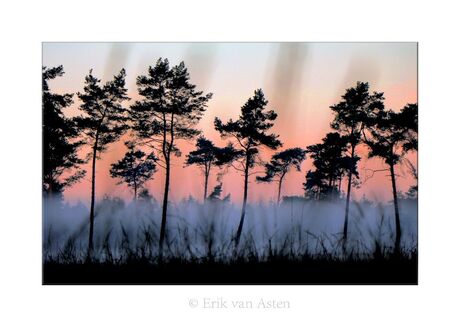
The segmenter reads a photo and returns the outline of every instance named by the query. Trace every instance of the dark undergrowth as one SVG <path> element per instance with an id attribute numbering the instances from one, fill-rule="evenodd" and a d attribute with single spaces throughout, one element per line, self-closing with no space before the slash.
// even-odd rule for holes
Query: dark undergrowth
<path id="1" fill-rule="evenodd" d="M 233 234 L 237 221 L 231 219 L 238 214 L 233 207 L 224 203 L 209 203 L 206 207 L 193 203 L 182 203 L 176 207 L 174 214 L 169 219 L 161 263 L 159 259 L 159 225 L 157 211 L 147 208 L 143 217 L 142 207 L 120 209 L 112 205 L 103 205 L 97 218 L 93 253 L 89 261 L 87 256 L 88 242 L 88 225 L 86 220 L 77 220 L 65 210 L 55 219 L 45 219 L 43 243 L 43 284 L 417 284 L 418 279 L 416 225 L 412 215 L 403 215 L 403 241 L 399 251 L 395 251 L 395 238 L 391 224 L 392 220 L 383 209 L 359 206 L 351 220 L 349 235 L 345 244 L 340 232 L 341 222 L 333 224 L 343 208 L 329 204 L 306 204 L 286 205 L 273 207 L 255 206 L 250 211 L 237 251 Z"/>
<path id="2" fill-rule="evenodd" d="M 75 262 L 62 262 L 51 260 L 45 262 L 43 268 L 43 284 L 52 284 L 417 284 L 417 252 L 413 252 L 398 255 L 376 256 L 364 258 L 338 258 L 317 256 L 313 257 L 308 256 L 296 258 L 290 258 L 286 256 L 272 256 L 262 260 L 258 258 L 243 258 L 231 261 L 217 261 L 211 258 L 186 260 L 178 258 L 171 258 L 160 263 L 143 258 L 135 258 L 122 262 L 109 261 Z"/>

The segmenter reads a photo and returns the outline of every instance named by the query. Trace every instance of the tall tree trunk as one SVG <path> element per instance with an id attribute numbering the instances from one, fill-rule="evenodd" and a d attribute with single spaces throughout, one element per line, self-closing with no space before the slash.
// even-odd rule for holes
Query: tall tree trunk
<path id="1" fill-rule="evenodd" d="M 348 235 L 348 229 L 349 211 L 349 207 L 351 192 L 352 176 L 353 178 L 352 169 L 354 167 L 349 167 L 348 177 L 347 194 L 346 202 L 345 217 L 343 229 L 343 243 L 344 247 L 345 247 Z M 353 145 L 352 144 L 351 157 L 353 160 L 354 158 L 355 146 Z"/>
<path id="2" fill-rule="evenodd" d="M 167 209 L 169 188 L 170 164 L 170 151 L 167 151 L 167 135 L 168 131 L 167 126 L 167 120 L 166 115 L 167 114 L 163 113 L 163 135 L 162 150 L 163 156 L 165 160 L 165 171 L 166 169 L 165 181 L 163 199 L 162 213 L 162 217 L 160 229 L 159 246 L 159 262 L 162 263 L 163 251 L 163 245 L 165 236 L 166 226 Z M 168 144 L 169 150 L 171 148 Z"/>
<path id="3" fill-rule="evenodd" d="M 241 216 L 237 231 L 237 232 L 235 240 L 235 248 L 237 248 L 239 243 L 242 232 L 242 230 L 244 222 L 245 215 L 247 202 L 248 186 L 249 166 L 249 160 L 250 162 L 249 154 L 247 154 L 246 157 L 246 161 L 244 175 L 244 187 L 243 202 Z"/>
<path id="4" fill-rule="evenodd" d="M 91 190 L 90 213 L 90 217 L 89 236 L 88 245 L 87 260 L 91 260 L 94 245 L 93 244 L 94 225 L 95 209 L 95 180 L 96 176 L 95 175 L 97 155 L 98 135 L 96 133 L 95 145 L 94 143 L 93 150 L 92 167 Z"/>
<path id="5" fill-rule="evenodd" d="M 165 180 L 164 193 L 162 211 L 162 217 L 160 230 L 159 247 L 159 258 L 160 262 L 162 261 L 163 251 L 163 247 L 165 235 L 166 227 L 166 222 L 168 203 L 169 188 L 170 178 L 170 162 L 169 155 L 166 161 L 166 173 Z"/>
<path id="6" fill-rule="evenodd" d="M 203 203 L 205 203 L 207 198 L 208 182 L 210 171 L 210 169 L 206 168 L 205 169 L 205 181 L 204 190 Z"/>
<path id="7" fill-rule="evenodd" d="M 167 210 L 168 206 L 168 200 L 170 180 L 170 171 L 171 155 L 173 147 L 174 141 L 174 113 L 172 113 L 170 120 L 170 127 L 169 131 L 170 137 L 169 144 L 167 144 L 166 131 L 166 123 L 164 123 L 164 128 L 163 151 L 166 163 L 166 169 L 165 184 L 163 201 L 162 214 L 162 218 L 160 230 L 159 249 L 159 262 L 162 263 L 163 253 L 163 246 L 165 237 L 166 229 Z"/>
<path id="8" fill-rule="evenodd" d="M 138 201 L 137 200 L 137 184 L 138 183 L 134 182 L 134 202 Z"/>
<path id="9" fill-rule="evenodd" d="M 392 189 L 394 202 L 395 218 L 396 237 L 395 240 L 395 253 L 399 253 L 400 249 L 401 241 L 401 228 L 399 212 L 398 203 L 397 192 L 395 176 L 394 168 L 394 164 L 390 164 L 390 169 L 392 185 Z"/>
<path id="10" fill-rule="evenodd" d="M 281 194 L 282 184 L 284 176 L 284 173 L 280 178 L 278 185 L 278 191 L 277 202 L 278 206 L 280 204 Z"/>

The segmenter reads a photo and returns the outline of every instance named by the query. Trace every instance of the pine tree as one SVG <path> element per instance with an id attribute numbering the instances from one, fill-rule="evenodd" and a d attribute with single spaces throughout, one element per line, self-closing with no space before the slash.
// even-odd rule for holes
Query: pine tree
<path id="1" fill-rule="evenodd" d="M 307 147 L 307 152 L 313 160 L 314 171 L 310 171 L 306 176 L 307 180 L 304 186 L 306 191 L 316 195 L 316 199 L 329 198 L 336 194 L 340 195 L 340 184 L 343 175 L 351 170 L 353 176 L 359 177 L 357 169 L 357 162 L 359 159 L 356 155 L 353 159 L 346 155 L 348 141 L 346 137 L 340 136 L 340 133 L 334 133 L 329 133 L 322 139 L 322 143 L 311 145 Z"/>
<path id="2" fill-rule="evenodd" d="M 215 146 L 213 142 L 201 136 L 197 140 L 196 145 L 196 149 L 187 155 L 186 164 L 187 166 L 191 165 L 195 165 L 199 166 L 203 173 L 204 177 L 204 201 L 207 199 L 208 182 L 212 167 L 215 166 L 221 167 L 225 165 L 231 164 L 232 161 L 237 160 L 241 156 L 242 152 L 235 149 L 232 144 L 230 144 L 222 148 Z"/>
<path id="3" fill-rule="evenodd" d="M 82 145 L 82 141 L 78 139 L 79 132 L 75 123 L 74 119 L 66 117 L 64 110 L 70 107 L 73 102 L 73 94 L 60 94 L 52 93 L 49 86 L 49 81 L 64 75 L 63 65 L 52 68 L 42 67 L 42 85 L 43 135 L 43 190 L 45 195 L 49 196 L 54 195 L 60 198 L 65 188 L 72 185 L 83 177 L 86 171 L 82 170 L 76 170 L 84 161 L 78 157 L 78 151 Z"/>
<path id="4" fill-rule="evenodd" d="M 137 199 L 138 189 L 143 187 L 144 183 L 149 180 L 156 171 L 156 166 L 155 162 L 158 160 L 153 153 L 146 155 L 142 150 L 137 150 L 132 142 L 124 142 L 128 149 L 123 158 L 117 162 L 111 165 L 110 173 L 112 177 L 121 179 L 120 183 L 126 183 L 133 191 L 135 202 Z"/>
<path id="5" fill-rule="evenodd" d="M 246 210 L 248 191 L 248 183 L 252 168 L 258 164 L 257 159 L 260 147 L 265 147 L 275 150 L 283 144 L 278 140 L 279 136 L 274 134 L 268 134 L 267 132 L 273 125 L 273 121 L 277 118 L 277 114 L 272 110 L 265 110 L 268 102 L 265 98 L 263 91 L 259 89 L 254 92 L 254 96 L 248 99 L 241 109 L 241 114 L 237 120 L 230 119 L 227 123 L 223 123 L 219 118 L 215 117 L 215 129 L 225 138 L 231 137 L 236 141 L 235 145 L 236 149 L 242 151 L 242 158 L 239 162 L 239 167 L 235 167 L 238 171 L 242 172 L 244 176 L 243 201 L 240 220 L 235 238 L 235 245 L 238 246 L 242 231 Z"/>
<path id="6" fill-rule="evenodd" d="M 306 151 L 300 148 L 290 148 L 274 154 L 271 159 L 270 162 L 265 164 L 265 176 L 257 176 L 256 179 L 259 182 L 269 182 L 276 181 L 278 182 L 277 203 L 279 204 L 281 196 L 282 183 L 287 173 L 294 167 L 298 172 L 302 168 L 300 167 L 306 155 Z"/>
<path id="7" fill-rule="evenodd" d="M 106 151 L 108 145 L 117 141 L 128 128 L 128 110 L 123 106 L 123 102 L 130 99 L 126 96 L 125 80 L 126 74 L 124 68 L 112 80 L 108 81 L 104 84 L 92 74 L 92 69 L 85 79 L 84 91 L 77 94 L 82 103 L 80 109 L 84 114 L 75 118 L 77 125 L 84 134 L 86 143 L 91 147 L 91 151 L 90 156 L 92 164 L 91 169 L 91 192 L 90 215 L 90 224 L 87 260 L 91 259 L 93 248 L 93 241 L 95 210 L 95 193 L 96 171 L 96 162 L 100 155 Z"/>
<path id="8" fill-rule="evenodd" d="M 362 134 L 367 121 L 374 111 L 379 111 L 383 106 L 384 94 L 375 92 L 371 94 L 369 91 L 369 83 L 357 82 L 356 86 L 348 89 L 342 97 L 342 101 L 330 107 L 335 115 L 333 122 L 331 123 L 331 127 L 339 132 L 341 136 L 347 137 L 348 143 L 348 147 L 350 152 L 351 164 L 357 160 L 356 148 L 362 141 Z M 343 243 L 345 246 L 348 233 L 349 208 L 353 173 L 353 169 L 348 169 L 348 181 L 346 194 L 346 205 L 343 232 Z"/>
<path id="9" fill-rule="evenodd" d="M 401 244 L 401 226 L 398 202 L 398 194 L 396 182 L 395 166 L 400 163 L 405 154 L 409 151 L 417 150 L 418 146 L 417 136 L 418 132 L 418 109 L 417 104 L 408 104 L 399 112 L 395 112 L 391 110 L 382 110 L 376 115 L 369 119 L 368 129 L 372 137 L 366 139 L 366 144 L 370 147 L 369 157 L 377 157 L 382 158 L 389 168 L 390 173 L 395 215 L 395 227 L 396 231 L 395 244 L 395 252 L 399 252 Z"/>
<path id="10" fill-rule="evenodd" d="M 208 101 L 213 97 L 211 93 L 204 95 L 202 91 L 196 91 L 196 86 L 190 83 L 190 76 L 183 62 L 171 68 L 167 59 L 160 58 L 154 66 L 150 66 L 147 75 L 138 76 L 136 82 L 141 100 L 135 102 L 132 108 L 133 128 L 143 145 L 149 146 L 158 151 L 159 157 L 157 165 L 165 169 L 165 180 L 163 196 L 162 216 L 159 241 L 159 259 L 162 259 L 167 220 L 168 198 L 170 189 L 171 163 L 173 155 L 180 156 L 180 151 L 177 145 L 177 139 L 190 140 L 201 134 L 196 126 L 204 114 Z"/>

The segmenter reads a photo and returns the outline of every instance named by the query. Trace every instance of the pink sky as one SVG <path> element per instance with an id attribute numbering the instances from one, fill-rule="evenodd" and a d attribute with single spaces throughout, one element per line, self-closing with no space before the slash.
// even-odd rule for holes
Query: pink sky
<path id="1" fill-rule="evenodd" d="M 137 43 L 121 44 L 99 43 L 44 43 L 43 48 L 43 64 L 47 66 L 63 65 L 66 74 L 49 84 L 54 92 L 77 92 L 82 90 L 84 77 L 92 67 L 95 75 L 105 80 L 123 68 L 127 70 L 127 84 L 129 96 L 134 99 L 138 97 L 134 79 L 140 74 L 145 74 L 149 65 L 153 65 L 159 56 L 168 58 L 173 66 L 183 60 L 189 70 L 192 82 L 196 84 L 198 89 L 214 94 L 207 111 L 199 125 L 205 136 L 219 145 L 225 144 L 213 127 L 213 121 L 216 116 L 225 121 L 229 118 L 237 118 L 241 107 L 257 88 L 262 88 L 269 102 L 268 109 L 273 109 L 279 114 L 272 132 L 279 134 L 285 148 L 297 146 L 302 148 L 318 142 L 331 130 L 329 126 L 333 116 L 329 106 L 339 101 L 346 88 L 353 86 L 359 81 L 369 82 L 371 90 L 385 93 L 387 107 L 398 110 L 408 103 L 417 102 L 417 43 L 411 43 L 200 43 L 181 44 L 169 43 Z M 174 160 L 171 181 L 171 198 L 176 201 L 189 196 L 201 199 L 203 191 L 203 179 L 196 167 L 183 167 L 185 156 L 194 146 L 194 141 L 187 142 L 181 141 L 179 145 L 183 156 Z M 133 196 L 128 189 L 109 176 L 110 165 L 122 157 L 126 149 L 121 141 L 110 146 L 97 163 L 96 195 L 99 199 L 105 194 L 129 199 Z M 361 198 L 365 193 L 367 198 L 385 201 L 391 198 L 390 180 L 385 172 L 379 172 L 352 193 L 355 198 Z M 292 171 L 287 177 L 283 187 L 283 195 L 303 195 L 302 185 L 307 170 L 312 168 L 312 160 L 308 158 L 303 164 L 301 172 Z M 231 167 L 223 179 L 223 195 L 230 193 L 233 202 L 241 202 L 243 177 Z M 250 184 L 249 201 L 272 200 L 276 198 L 276 188 L 274 184 L 258 184 L 253 176 Z M 70 201 L 89 201 L 90 182 L 87 178 L 66 191 L 65 198 Z M 151 181 L 145 184 L 157 200 L 161 200 L 165 172 L 160 168 Z M 367 169 L 381 169 L 383 165 L 380 159 L 366 159 L 365 149 L 361 147 L 360 175 L 364 177 Z M 406 170 L 398 169 L 398 189 L 405 192 L 415 181 Z M 79 104 L 75 96 L 75 103 L 70 111 L 71 115 L 77 113 Z M 216 169 L 210 179 L 210 191 L 215 186 Z M 416 165 L 416 155 L 412 154 L 407 157 Z M 264 159 L 268 160 L 272 152 L 264 151 Z"/>

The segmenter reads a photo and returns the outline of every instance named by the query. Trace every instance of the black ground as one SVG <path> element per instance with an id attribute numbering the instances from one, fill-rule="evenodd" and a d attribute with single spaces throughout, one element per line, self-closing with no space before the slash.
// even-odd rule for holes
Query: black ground
<path id="1" fill-rule="evenodd" d="M 418 281 L 418 269 L 416 257 L 411 258 L 396 258 L 344 261 L 340 260 L 312 259 L 303 261 L 278 260 L 259 262 L 243 261 L 230 264 L 211 262 L 194 262 L 172 261 L 160 265 L 137 261 L 117 265 L 112 263 L 94 263 L 90 264 L 78 263 L 67 264 L 52 262 L 46 262 L 43 267 L 43 284 L 49 285 L 54 284 L 408 284 L 415 285 Z"/>

